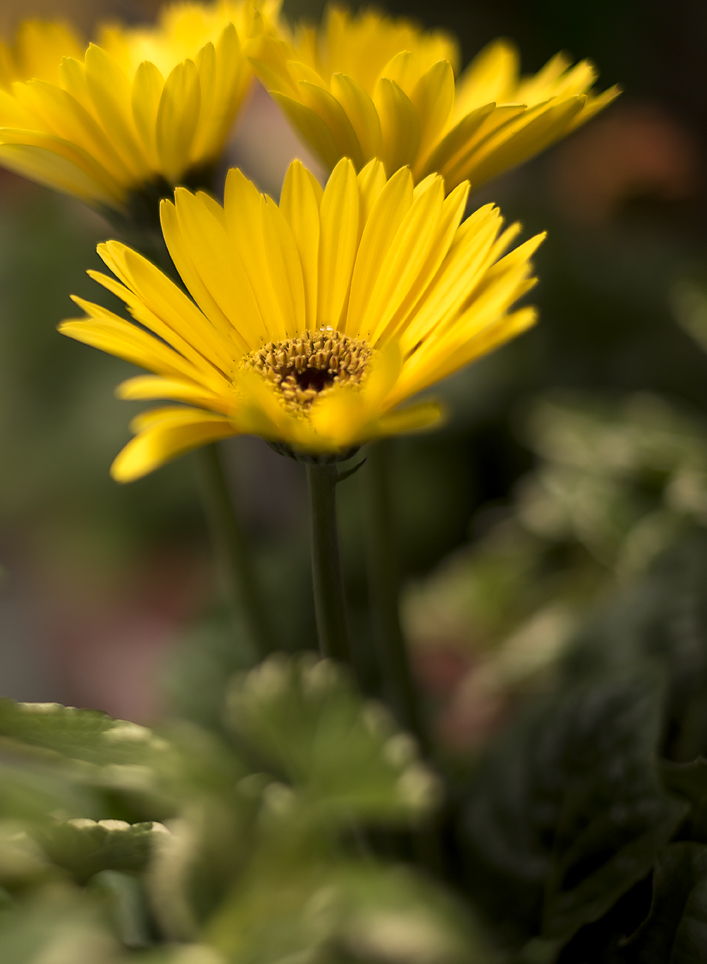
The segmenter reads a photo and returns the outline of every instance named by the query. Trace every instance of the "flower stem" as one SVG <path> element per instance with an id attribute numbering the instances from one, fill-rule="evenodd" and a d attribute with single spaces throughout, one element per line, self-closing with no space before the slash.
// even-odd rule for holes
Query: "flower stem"
<path id="1" fill-rule="evenodd" d="M 235 613 L 242 617 L 256 657 L 261 660 L 274 649 L 270 628 L 243 531 L 233 503 L 216 443 L 212 443 L 199 449 L 196 454 L 199 460 L 199 473 L 205 512 L 216 554 L 220 564 L 229 602 Z"/>
<path id="2" fill-rule="evenodd" d="M 337 465 L 323 465 L 309 464 L 307 470 L 310 510 L 312 566 L 315 610 L 320 650 L 323 656 L 328 656 L 349 663 L 350 655 L 346 617 L 346 610 L 338 538 L 335 489 L 338 479 Z"/>
<path id="3" fill-rule="evenodd" d="M 377 635 L 384 689 L 393 710 L 400 723 L 416 736 L 425 750 L 430 748 L 411 671 L 406 643 L 403 635 L 399 613 L 399 573 L 393 508 L 390 485 L 389 444 L 384 441 L 370 445 L 366 464 L 363 470 L 365 482 L 364 491 L 367 518 L 366 539 L 369 592 L 374 627 Z"/>

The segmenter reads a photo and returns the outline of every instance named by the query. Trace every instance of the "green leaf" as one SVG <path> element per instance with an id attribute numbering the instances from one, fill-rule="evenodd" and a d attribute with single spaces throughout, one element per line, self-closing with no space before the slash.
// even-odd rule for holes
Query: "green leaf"
<path id="1" fill-rule="evenodd" d="M 240 739 L 256 753 L 265 768 L 298 790 L 312 820 L 363 820 L 385 821 L 414 818 L 428 812 L 439 796 L 437 778 L 422 764 L 414 739 L 399 731 L 385 710 L 377 704 L 365 704 L 344 672 L 332 662 L 305 655 L 290 658 L 278 653 L 246 675 L 239 678 L 231 690 L 228 703 L 229 722 Z"/>
<path id="2" fill-rule="evenodd" d="M 492 959 L 489 949 L 474 921 L 453 899 L 440 888 L 406 868 L 378 866 L 362 863 L 342 867 L 337 874 L 343 909 L 340 942 L 355 959 L 416 964 L 444 964 L 449 961 L 467 964 L 488 964 Z"/>
<path id="3" fill-rule="evenodd" d="M 230 964 L 223 956 L 213 948 L 202 944 L 186 944 L 166 949 L 165 948 L 141 954 L 138 958 L 129 958 L 140 964 Z"/>
<path id="4" fill-rule="evenodd" d="M 699 806 L 707 796 L 707 759 L 701 757 L 689 763 L 675 763 L 671 761 L 661 761 L 660 771 L 663 783 L 668 790 L 684 798 L 693 804 Z"/>
<path id="5" fill-rule="evenodd" d="M 32 836 L 52 863 L 66 870 L 79 882 L 85 882 L 95 874 L 107 870 L 140 872 L 144 870 L 151 855 L 156 835 L 168 832 L 161 824 L 150 822 L 131 824 L 118 820 L 102 820 L 97 822 L 90 819 L 79 818 L 34 830 Z"/>
<path id="6" fill-rule="evenodd" d="M 0 960 L 5 964 L 38 964 L 42 962 L 66 962 L 72 964 L 117 964 L 118 944 L 104 923 L 99 903 L 68 889 L 54 888 L 21 905 L 0 911 Z"/>
<path id="7" fill-rule="evenodd" d="M 567 681 L 584 679 L 590 673 L 624 672 L 648 661 L 660 666 L 666 685 L 663 755 L 675 760 L 690 761 L 707 749 L 707 533 L 703 530 L 695 530 L 672 549 L 662 555 L 646 576 L 619 593 L 585 622 L 570 649 L 565 666 Z"/>
<path id="8" fill-rule="evenodd" d="M 707 759 L 701 757 L 691 762 L 682 764 L 665 761 L 661 762 L 661 773 L 663 784 L 668 790 L 685 800 L 690 805 L 689 818 L 682 832 L 683 839 L 688 839 L 707 844 Z"/>
<path id="9" fill-rule="evenodd" d="M 39 883 L 57 874 L 49 864 L 41 850 L 25 831 L 21 823 L 13 821 L 1 821 L 0 826 L 0 884 L 9 891 Z"/>
<path id="10" fill-rule="evenodd" d="M 165 742 L 156 736 L 147 728 L 131 722 L 114 719 L 102 712 L 68 707 L 55 703 L 18 703 L 8 699 L 0 699 L 0 739 L 11 749 L 41 755 L 41 751 L 68 759 L 101 765 L 145 765 L 166 748 Z"/>
<path id="11" fill-rule="evenodd" d="M 101 895 L 108 911 L 114 930 L 123 944 L 132 948 L 145 948 L 153 943 L 147 899 L 143 879 L 135 873 L 112 870 L 102 870 L 93 877 L 90 884 L 93 893 Z"/>
<path id="12" fill-rule="evenodd" d="M 67 817 L 78 816 L 93 812 L 96 802 L 88 788 L 67 780 L 53 768 L 40 766 L 22 768 L 18 766 L 0 765 L 0 819 L 13 819 L 25 821 L 45 820 L 48 814 L 59 811 L 65 813 Z"/>
<path id="13" fill-rule="evenodd" d="M 561 943 L 567 941 L 580 927 L 603 916 L 630 887 L 649 873 L 657 852 L 667 843 L 687 810 L 687 805 L 663 792 L 656 773 L 656 745 L 659 737 L 663 692 L 659 675 L 647 670 L 585 682 L 538 707 L 518 721 L 477 772 L 463 806 L 461 831 L 468 848 L 468 876 L 471 888 L 501 928 L 516 928 L 515 940 L 538 936 Z"/>
<path id="14" fill-rule="evenodd" d="M 279 960 L 346 961 L 377 961 L 398 964 L 487 964 L 491 959 L 488 948 L 468 912 L 438 886 L 405 867 L 386 867 L 376 862 L 306 859 L 293 863 L 282 860 L 277 870 L 266 861 L 257 863 L 222 906 L 206 930 L 207 940 L 231 959 L 247 964 L 267 964 Z"/>
<path id="15" fill-rule="evenodd" d="M 626 946 L 623 959 L 629 964 L 702 964 L 707 958 L 707 846 L 688 842 L 679 842 L 666 847 L 658 857 L 654 877 L 653 901 L 648 918 Z"/>

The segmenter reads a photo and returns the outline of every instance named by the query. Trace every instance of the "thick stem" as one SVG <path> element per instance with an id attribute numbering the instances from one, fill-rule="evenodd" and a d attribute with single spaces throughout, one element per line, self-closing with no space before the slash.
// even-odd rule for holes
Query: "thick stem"
<path id="1" fill-rule="evenodd" d="M 366 541 L 369 591 L 374 628 L 378 639 L 378 649 L 385 692 L 397 718 L 402 725 L 416 735 L 424 749 L 428 750 L 428 742 L 414 682 L 412 677 L 407 649 L 400 622 L 399 607 L 399 574 L 396 537 L 389 471 L 389 443 L 380 442 L 371 444 L 364 469 L 366 512 Z"/>
<path id="2" fill-rule="evenodd" d="M 309 491 L 313 583 L 316 619 L 320 650 L 323 656 L 328 656 L 349 663 L 350 655 L 346 617 L 346 610 L 338 538 L 335 489 L 338 479 L 338 468 L 334 465 L 314 465 L 307 465 L 307 476 Z"/>
<path id="3" fill-rule="evenodd" d="M 242 617 L 256 657 L 261 659 L 274 649 L 270 628 L 241 525 L 233 504 L 216 443 L 212 443 L 198 450 L 199 472 L 205 512 L 215 550 L 218 557 L 229 602 L 236 613 Z"/>

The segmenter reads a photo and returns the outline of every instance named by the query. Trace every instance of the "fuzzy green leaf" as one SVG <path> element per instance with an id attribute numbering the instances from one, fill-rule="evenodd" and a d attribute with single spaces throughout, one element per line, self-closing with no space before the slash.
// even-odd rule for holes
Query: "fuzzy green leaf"
<path id="1" fill-rule="evenodd" d="M 131 824 L 118 820 L 105 820 L 97 821 L 79 818 L 36 829 L 32 835 L 51 862 L 66 870 L 80 882 L 84 882 L 97 873 L 108 870 L 140 872 L 144 870 L 151 855 L 156 834 L 168 832 L 161 824 L 150 822 Z"/>
<path id="2" fill-rule="evenodd" d="M 307 960 L 384 961 L 393 964 L 489 964 L 488 950 L 469 916 L 451 897 L 410 869 L 386 867 L 372 861 L 362 862 L 303 860 L 294 865 L 282 860 L 278 873 L 264 863 L 256 865 L 220 910 L 207 929 L 208 940 L 231 959 L 255 964 L 298 959 Z"/>
<path id="3" fill-rule="evenodd" d="M 165 743 L 148 729 L 135 723 L 114 719 L 102 712 L 68 707 L 55 703 L 18 703 L 8 699 L 0 699 L 0 738 L 9 748 L 41 756 L 52 755 L 99 765 L 143 765 L 149 763 L 157 753 L 165 748 Z"/>
<path id="4" fill-rule="evenodd" d="M 265 768 L 300 792 L 312 819 L 365 819 L 377 821 L 415 817 L 427 812 L 437 799 L 438 785 L 435 776 L 421 763 L 414 739 L 399 731 L 388 714 L 376 704 L 365 704 L 344 672 L 330 661 L 303 656 L 290 658 L 277 654 L 236 682 L 229 695 L 229 721 L 236 734 L 256 753 Z"/>
<path id="5" fill-rule="evenodd" d="M 603 916 L 624 893 L 651 870 L 656 854 L 668 841 L 687 811 L 687 805 L 662 791 L 656 771 L 656 749 L 661 721 L 663 691 L 659 675 L 647 670 L 588 682 L 564 693 L 519 721 L 478 771 L 463 808 L 462 831 L 469 848 L 469 880 L 500 925 L 516 925 L 516 939 L 538 936 L 561 943 L 569 939 L 580 927 Z M 516 923 L 524 920 L 524 932 Z"/>
<path id="6" fill-rule="evenodd" d="M 682 842 L 670 845 L 659 855 L 654 876 L 654 890 L 651 910 L 647 919 L 625 948 L 623 959 L 629 964 L 700 964 L 707 959 L 707 845 Z"/>
<path id="7" fill-rule="evenodd" d="M 73 964 L 116 964 L 120 960 L 118 944 L 105 925 L 105 920 L 98 902 L 85 895 L 80 896 L 70 890 L 58 888 L 39 895 L 20 905 L 0 911 L 0 960 L 5 964 L 36 964 L 41 961 L 69 962 Z"/>

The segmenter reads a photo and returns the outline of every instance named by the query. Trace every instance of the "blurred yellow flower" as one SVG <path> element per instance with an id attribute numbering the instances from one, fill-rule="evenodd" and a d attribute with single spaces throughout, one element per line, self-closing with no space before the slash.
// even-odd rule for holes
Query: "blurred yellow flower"
<path id="1" fill-rule="evenodd" d="M 95 304 L 74 298 L 89 318 L 65 320 L 59 328 L 64 334 L 140 365 L 155 374 L 133 377 L 119 387 L 119 396 L 129 399 L 169 399 L 187 404 L 148 411 L 133 421 L 137 435 L 116 458 L 111 472 L 120 482 L 140 477 L 176 455 L 224 436 L 253 433 L 307 455 L 340 456 L 370 438 L 424 428 L 440 417 L 439 405 L 425 401 L 400 409 L 400 403 L 516 335 L 535 322 L 534 308 L 509 309 L 534 284 L 529 259 L 543 237 L 536 237 L 505 254 L 519 230 L 518 224 L 502 232 L 500 212 L 487 204 L 462 222 L 469 186 L 465 182 L 446 196 L 443 178 L 431 175 L 415 188 L 410 170 L 403 167 L 387 182 L 382 162 L 373 159 L 357 176 L 349 158 L 338 162 L 325 188 L 296 160 L 287 171 L 279 207 L 235 169 L 228 174 L 223 208 L 208 195 L 177 188 L 174 202 L 161 202 L 162 229 L 172 259 L 194 301 L 140 254 L 113 240 L 99 247 L 100 256 L 118 279 L 93 271 L 88 274 L 124 301 L 140 328 Z"/>
<path id="2" fill-rule="evenodd" d="M 476 186 L 538 153 L 576 128 L 618 96 L 617 87 L 597 96 L 590 93 L 597 73 L 588 60 L 572 66 L 562 54 L 556 55 L 536 76 L 520 77 L 518 52 L 506 41 L 495 41 L 479 54 L 455 83 L 458 55 L 455 43 L 443 33 L 423 32 L 404 20 L 393 20 L 369 10 L 355 16 L 332 5 L 320 31 L 302 25 L 290 36 L 263 35 L 253 60 L 257 74 L 305 141 L 330 169 L 343 155 L 351 158 L 358 170 L 374 156 L 383 160 L 388 175 L 409 164 L 416 182 L 435 172 L 443 175 L 449 190 L 467 178 Z"/>
<path id="3" fill-rule="evenodd" d="M 78 197 L 92 205 L 127 213 L 133 193 L 164 194 L 175 184 L 195 181 L 218 160 L 235 116 L 245 96 L 252 74 L 247 55 L 248 45 L 269 17 L 277 15 L 278 0 L 266 0 L 261 8 L 252 0 L 218 0 L 216 4 L 181 3 L 165 7 L 156 26 L 127 29 L 115 26 L 103 29 L 99 45 L 91 44 L 83 54 L 72 37 L 55 25 L 25 25 L 20 31 L 15 51 L 3 50 L 4 75 L 20 78 L 0 91 L 0 164 L 28 177 Z"/>

